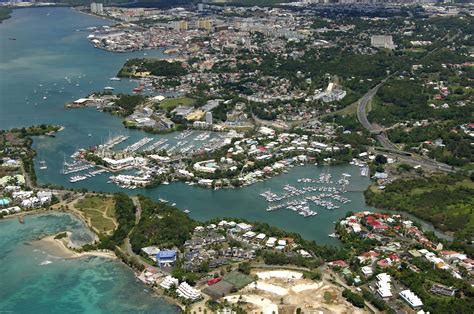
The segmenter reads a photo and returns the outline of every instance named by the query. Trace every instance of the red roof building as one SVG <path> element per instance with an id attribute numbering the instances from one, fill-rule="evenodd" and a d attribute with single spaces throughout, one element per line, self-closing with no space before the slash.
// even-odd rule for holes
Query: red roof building
<path id="1" fill-rule="evenodd" d="M 375 231 L 380 231 L 387 230 L 389 227 L 380 221 L 378 220 L 372 220 L 374 221 L 369 221 L 368 223 L 372 228 Z"/>
<path id="2" fill-rule="evenodd" d="M 378 266 L 383 267 L 383 268 L 388 267 L 392 265 L 392 263 L 391 259 L 387 258 L 381 260 L 380 259 L 377 263 Z"/>
<path id="3" fill-rule="evenodd" d="M 380 254 L 378 252 L 372 251 L 367 251 L 369 252 L 365 252 L 361 254 L 361 256 L 366 257 L 378 257 Z"/>
<path id="4" fill-rule="evenodd" d="M 327 264 L 331 267 L 340 267 L 344 268 L 348 267 L 348 264 L 343 260 L 337 260 L 335 261 L 330 262 Z"/>

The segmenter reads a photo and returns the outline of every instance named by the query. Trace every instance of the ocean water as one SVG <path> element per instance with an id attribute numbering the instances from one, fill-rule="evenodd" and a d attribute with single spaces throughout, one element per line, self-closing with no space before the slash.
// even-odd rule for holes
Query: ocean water
<path id="1" fill-rule="evenodd" d="M 77 259 L 65 259 L 57 256 L 46 246 L 37 244 L 36 239 L 65 230 L 71 231 L 75 241 L 90 241 L 90 235 L 80 220 L 68 214 L 53 213 L 25 217 L 25 224 L 20 224 L 17 219 L 0 220 L 0 312 L 25 313 L 179 313 L 178 309 L 161 298 L 153 295 L 145 290 L 146 286 L 137 281 L 132 272 L 124 265 L 119 262 L 96 257 L 88 257 Z"/>

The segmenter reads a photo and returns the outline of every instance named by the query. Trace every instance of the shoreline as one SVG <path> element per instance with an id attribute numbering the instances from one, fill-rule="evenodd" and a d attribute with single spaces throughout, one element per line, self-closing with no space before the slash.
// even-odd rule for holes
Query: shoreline
<path id="1" fill-rule="evenodd" d="M 88 13 L 79 9 L 75 7 L 69 7 L 73 10 L 79 13 L 80 13 L 93 17 L 101 19 L 112 22 L 116 23 L 120 23 L 121 22 L 110 18 L 108 18 L 103 16 L 97 15 L 90 13 Z"/>
<path id="2" fill-rule="evenodd" d="M 32 241 L 33 245 L 42 246 L 43 249 L 53 255 L 57 255 L 66 260 L 71 260 L 83 258 L 97 257 L 120 262 L 125 265 L 127 269 L 131 271 L 136 276 L 139 274 L 136 272 L 119 258 L 113 251 L 106 250 L 100 251 L 96 250 L 92 251 L 78 252 L 68 247 L 67 243 L 71 234 L 68 230 L 64 232 L 68 235 L 66 237 L 59 239 L 55 239 L 55 237 L 63 232 L 41 238 L 41 239 Z M 175 299 L 161 292 L 160 289 L 148 286 L 139 281 L 143 286 L 149 288 L 151 293 L 156 296 L 162 298 L 167 302 L 173 304 L 182 311 L 185 311 L 185 306 Z"/>
<path id="3" fill-rule="evenodd" d="M 118 257 L 111 251 L 106 250 L 102 251 L 94 251 L 78 252 L 70 248 L 67 243 L 70 238 L 71 232 L 66 231 L 67 236 L 65 238 L 57 239 L 55 237 L 63 232 L 54 235 L 50 235 L 42 238 L 33 242 L 40 244 L 44 244 L 48 248 L 49 248 L 57 254 L 66 259 L 75 259 L 85 257 L 100 257 L 114 260 L 118 260 Z"/>

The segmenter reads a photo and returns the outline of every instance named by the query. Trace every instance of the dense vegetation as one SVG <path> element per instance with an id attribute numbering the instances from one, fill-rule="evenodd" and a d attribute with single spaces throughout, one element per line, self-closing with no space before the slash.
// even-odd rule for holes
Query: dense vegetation
<path id="1" fill-rule="evenodd" d="M 135 76 L 135 72 L 149 72 L 153 75 L 157 76 L 172 77 L 176 77 L 181 76 L 186 74 L 187 72 L 182 63 L 177 61 L 175 62 L 170 62 L 161 60 L 153 59 L 132 59 L 127 61 L 119 72 L 117 77 L 126 77 Z"/>
<path id="2" fill-rule="evenodd" d="M 181 248 L 185 241 L 189 239 L 194 228 L 197 224 L 187 214 L 176 208 L 163 203 L 155 202 L 148 198 L 140 197 L 140 201 L 142 209 L 141 219 L 132 232 L 130 238 L 133 250 L 139 254 L 141 248 L 151 245 L 155 245 L 162 247 L 172 248 L 174 247 Z"/>
<path id="3" fill-rule="evenodd" d="M 347 299 L 347 301 L 348 301 L 355 306 L 360 308 L 364 308 L 365 307 L 365 303 L 364 299 L 359 295 L 360 294 L 354 293 L 348 289 L 345 289 L 342 294 L 343 297 Z"/>
<path id="4" fill-rule="evenodd" d="M 10 18 L 10 15 L 12 11 L 12 9 L 7 7 L 0 7 L 0 23 L 4 20 Z"/>
<path id="5" fill-rule="evenodd" d="M 366 191 L 365 195 L 367 203 L 380 208 L 402 210 L 413 214 L 434 224 L 434 226 L 443 230 L 455 232 L 457 240 L 471 240 L 474 234 L 474 183 L 468 178 L 459 174 L 452 174 L 448 175 L 436 175 L 426 178 L 400 180 L 387 185 L 384 192 L 376 192 L 370 189 Z"/>
<path id="6" fill-rule="evenodd" d="M 369 120 L 380 123 L 384 125 L 389 126 L 397 122 L 412 119 L 424 119 L 427 115 L 427 110 L 431 109 L 427 105 L 428 96 L 424 93 L 419 81 L 394 79 L 389 81 L 379 89 L 378 94 L 377 94 L 381 101 L 378 105 L 373 108 L 369 115 Z"/>
<path id="7" fill-rule="evenodd" d="M 374 295 L 373 293 L 366 289 L 362 289 L 362 294 L 363 298 L 372 304 L 378 309 L 381 311 L 385 311 L 388 313 L 396 313 L 395 311 L 390 308 L 384 300 Z"/>
<path id="8" fill-rule="evenodd" d="M 453 121 L 444 121 L 443 123 L 420 127 L 414 127 L 407 131 L 400 128 L 391 129 L 387 133 L 391 141 L 395 143 L 401 143 L 405 144 L 406 150 L 417 149 L 422 145 L 430 148 L 429 157 L 456 167 L 461 167 L 470 163 L 474 162 L 474 146 L 471 145 L 472 139 L 459 128 L 460 123 Z M 441 139 L 443 146 L 434 147 L 428 144 L 424 145 L 419 143 L 430 142 Z M 468 117 L 470 113 L 466 112 L 464 116 Z"/>
<path id="9" fill-rule="evenodd" d="M 121 113 L 122 116 L 127 116 L 131 114 L 132 114 L 136 107 L 142 104 L 146 99 L 144 96 L 140 95 L 134 95 L 120 94 L 118 99 L 115 101 L 115 105 L 119 107 L 123 110 Z"/>

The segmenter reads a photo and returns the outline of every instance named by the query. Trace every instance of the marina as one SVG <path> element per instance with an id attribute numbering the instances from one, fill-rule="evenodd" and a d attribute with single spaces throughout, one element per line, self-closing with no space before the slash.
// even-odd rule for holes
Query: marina
<path id="1" fill-rule="evenodd" d="M 138 150 L 150 142 L 153 141 L 153 138 L 149 137 L 145 137 L 143 138 L 137 142 L 134 143 L 126 147 L 123 151 L 128 152 L 134 152 Z"/>
<path id="2" fill-rule="evenodd" d="M 261 193 L 260 196 L 264 198 L 268 204 L 267 211 L 270 212 L 283 208 L 289 209 L 296 212 L 303 217 L 309 217 L 318 215 L 315 210 L 310 209 L 311 205 L 330 210 L 341 208 L 337 203 L 346 204 L 352 201 L 340 194 L 347 192 L 346 187 L 349 183 L 348 174 L 343 174 L 340 180 L 338 180 L 338 186 L 333 185 L 331 178 L 331 174 L 327 173 L 321 173 L 318 179 L 306 178 L 298 178 L 296 181 L 304 186 L 298 187 L 288 184 L 284 186 L 281 192 L 277 193 L 270 190 Z M 319 185 L 307 185 L 311 183 Z"/>
<path id="3" fill-rule="evenodd" d="M 105 148 L 111 149 L 115 146 L 125 141 L 130 137 L 125 135 L 120 135 L 113 137 L 110 136 L 110 133 L 109 135 L 109 139 L 104 144 L 100 145 Z"/>
<path id="4" fill-rule="evenodd" d="M 70 163 L 64 162 L 64 167 L 62 173 L 65 175 L 80 172 L 93 168 L 94 166 L 90 164 L 85 164 L 81 162 L 77 161 L 72 162 L 74 163 Z"/>
<path id="5" fill-rule="evenodd" d="M 168 141 L 168 139 L 163 139 L 165 138 L 161 139 L 160 139 L 155 142 L 147 147 L 143 149 L 143 152 L 149 152 L 157 150 L 157 148 Z"/>
<path id="6" fill-rule="evenodd" d="M 187 130 L 181 133 L 176 136 L 175 135 L 175 139 L 184 139 L 188 137 L 194 133 L 194 131 L 192 130 Z"/>

